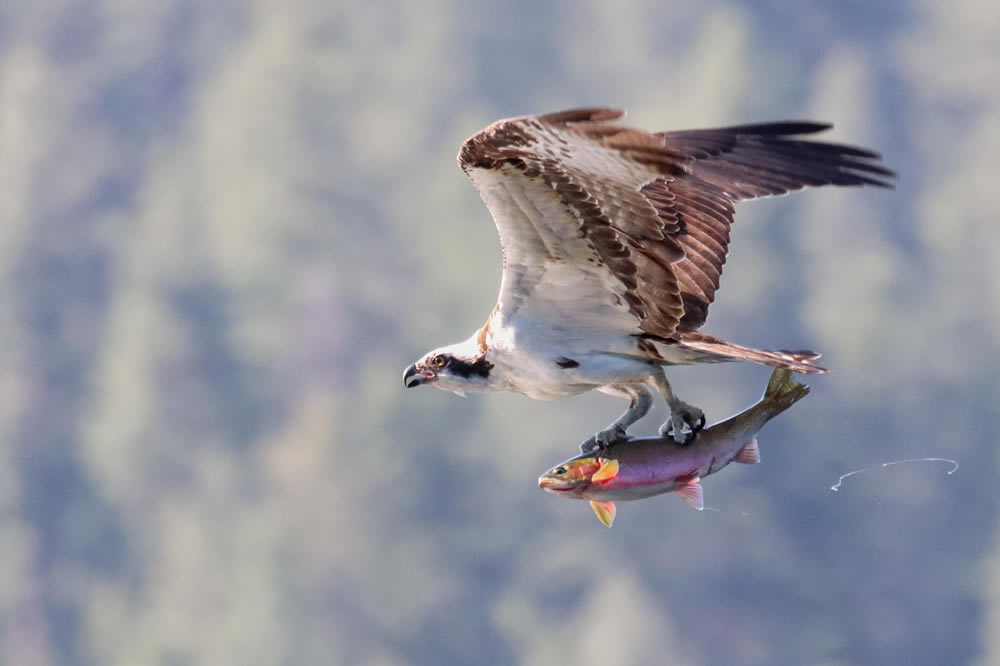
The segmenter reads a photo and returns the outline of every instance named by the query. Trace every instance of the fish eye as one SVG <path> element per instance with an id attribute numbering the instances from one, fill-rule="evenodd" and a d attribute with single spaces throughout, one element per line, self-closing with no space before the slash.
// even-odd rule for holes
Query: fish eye
<path id="1" fill-rule="evenodd" d="M 553 470 L 553 474 L 558 475 L 562 475 L 566 473 L 567 471 L 565 467 L 559 466 L 561 467 L 558 467 Z"/>
<path id="2" fill-rule="evenodd" d="M 432 364 L 439 368 L 444 367 L 447 363 L 447 356 L 439 354 L 432 359 Z"/>

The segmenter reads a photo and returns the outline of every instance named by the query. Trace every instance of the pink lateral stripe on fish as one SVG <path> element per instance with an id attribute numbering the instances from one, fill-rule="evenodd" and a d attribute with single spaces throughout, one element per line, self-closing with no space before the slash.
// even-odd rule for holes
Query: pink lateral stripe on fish
<path id="1" fill-rule="evenodd" d="M 704 429 L 693 443 L 682 446 L 669 437 L 632 438 L 612 445 L 602 451 L 581 454 L 550 469 L 538 479 L 539 487 L 548 492 L 565 497 L 588 500 L 600 521 L 610 528 L 616 513 L 614 502 L 635 500 L 675 491 L 690 505 L 699 510 L 703 509 L 703 495 L 700 480 L 734 462 L 752 465 L 761 461 L 756 436 L 766 423 L 809 393 L 809 388 L 795 380 L 791 372 L 779 368 L 772 373 L 766 391 L 759 402 L 738 414 Z"/>

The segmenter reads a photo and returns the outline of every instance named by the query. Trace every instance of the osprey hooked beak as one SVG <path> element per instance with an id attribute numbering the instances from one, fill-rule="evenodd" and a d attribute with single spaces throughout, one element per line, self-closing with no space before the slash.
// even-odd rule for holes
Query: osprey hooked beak
<path id="1" fill-rule="evenodd" d="M 412 364 L 406 369 L 403 375 L 403 379 L 404 385 L 408 388 L 415 387 L 424 384 L 433 379 L 436 378 L 436 374 L 426 369 L 418 369 L 416 364 Z"/>

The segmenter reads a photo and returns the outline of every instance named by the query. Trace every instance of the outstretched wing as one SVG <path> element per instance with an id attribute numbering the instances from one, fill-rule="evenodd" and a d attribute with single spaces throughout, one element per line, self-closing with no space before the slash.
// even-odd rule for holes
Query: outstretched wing
<path id="1" fill-rule="evenodd" d="M 520 313 L 536 321 L 557 322 L 567 332 L 646 334 L 667 339 L 679 330 L 693 331 L 703 324 L 716 290 L 727 253 L 735 201 L 788 192 L 809 185 L 886 185 L 891 172 L 878 165 L 878 154 L 856 148 L 792 139 L 788 136 L 816 132 L 829 126 L 812 123 L 785 123 L 663 133 L 651 133 L 616 125 L 625 112 L 608 109 L 581 109 L 552 114 L 499 121 L 465 141 L 457 159 L 479 191 L 495 221 L 504 253 L 504 269 L 498 308 L 506 320 Z"/>
<path id="2" fill-rule="evenodd" d="M 830 124 L 806 122 L 780 122 L 711 129 L 657 133 L 670 166 L 676 164 L 674 155 L 681 157 L 684 170 L 679 176 L 665 174 L 642 186 L 641 190 L 656 207 L 662 219 L 675 231 L 673 236 L 685 250 L 686 258 L 675 266 L 685 308 L 679 329 L 689 331 L 698 329 L 707 317 L 709 305 L 713 302 L 725 260 L 734 212 L 732 204 L 737 201 L 784 194 L 810 186 L 832 185 L 843 186 L 871 185 L 890 188 L 894 173 L 879 164 L 881 157 L 878 153 L 851 146 L 802 140 L 793 137 L 830 129 Z"/>

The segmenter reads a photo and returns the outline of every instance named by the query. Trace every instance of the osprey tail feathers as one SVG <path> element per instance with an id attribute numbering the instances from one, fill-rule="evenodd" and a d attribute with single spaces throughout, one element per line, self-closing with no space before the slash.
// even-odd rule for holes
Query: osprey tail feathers
<path id="1" fill-rule="evenodd" d="M 712 355 L 720 360 L 746 361 L 785 369 L 804 374 L 821 374 L 830 371 L 814 362 L 822 355 L 812 350 L 762 350 L 741 346 L 700 332 L 679 332 L 674 336 L 678 346 L 687 349 Z"/>

